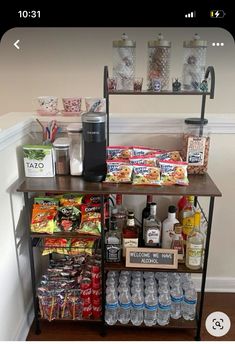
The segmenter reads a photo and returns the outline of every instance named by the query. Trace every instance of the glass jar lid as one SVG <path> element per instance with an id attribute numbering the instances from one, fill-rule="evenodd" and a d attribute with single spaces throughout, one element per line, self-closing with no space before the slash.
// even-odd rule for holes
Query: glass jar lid
<path id="1" fill-rule="evenodd" d="M 70 132 L 74 132 L 81 133 L 82 131 L 82 124 L 80 123 L 71 123 L 73 124 L 69 124 L 67 128 L 67 131 Z"/>
<path id="2" fill-rule="evenodd" d="M 114 40 L 113 43 L 113 47 L 117 48 L 118 47 L 136 47 L 136 41 L 132 40 L 128 40 L 128 36 L 124 33 L 123 34 L 121 37 L 123 39 L 119 40 Z"/>
<path id="3" fill-rule="evenodd" d="M 190 48 L 205 47 L 203 48 L 207 47 L 207 41 L 203 40 L 201 40 L 199 35 L 197 34 L 195 34 L 193 40 L 188 41 L 184 41 L 183 43 L 183 47 L 186 48 Z"/>
<path id="4" fill-rule="evenodd" d="M 62 138 L 58 138 L 53 142 L 53 146 L 56 148 L 68 148 L 70 146 L 71 140 L 69 138 L 65 137 L 60 137 Z"/>
<path id="5" fill-rule="evenodd" d="M 158 38 L 159 39 L 155 40 L 148 41 L 148 46 L 149 48 L 160 47 L 171 47 L 171 42 L 166 40 L 164 40 L 164 38 L 162 34 L 160 33 L 158 34 Z"/>

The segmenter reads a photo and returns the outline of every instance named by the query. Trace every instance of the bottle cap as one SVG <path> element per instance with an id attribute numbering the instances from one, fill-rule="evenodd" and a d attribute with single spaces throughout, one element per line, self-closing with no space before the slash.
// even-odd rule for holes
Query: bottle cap
<path id="1" fill-rule="evenodd" d="M 170 207 L 169 205 L 168 212 L 171 213 L 176 213 L 176 209 L 177 210 L 175 206 L 171 205 Z"/>

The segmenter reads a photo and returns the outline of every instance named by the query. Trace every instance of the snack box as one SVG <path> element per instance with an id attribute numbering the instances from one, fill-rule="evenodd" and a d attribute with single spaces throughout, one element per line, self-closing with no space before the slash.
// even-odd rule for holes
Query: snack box
<path id="1" fill-rule="evenodd" d="M 29 145 L 29 144 L 23 146 L 24 167 L 25 171 L 25 176 L 28 177 L 53 177 L 55 174 L 55 163 L 53 153 L 53 147 L 49 145 Z"/>

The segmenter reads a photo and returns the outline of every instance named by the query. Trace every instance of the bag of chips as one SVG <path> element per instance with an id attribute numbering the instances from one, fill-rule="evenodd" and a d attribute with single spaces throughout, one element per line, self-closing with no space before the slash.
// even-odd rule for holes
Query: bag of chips
<path id="1" fill-rule="evenodd" d="M 83 254 L 92 255 L 95 242 L 96 239 L 91 238 L 87 238 L 79 239 L 75 238 L 71 240 L 71 246 L 69 251 L 69 255 L 74 255 Z"/>
<path id="2" fill-rule="evenodd" d="M 161 177 L 162 185 L 171 185 L 175 184 L 180 185 L 188 185 L 189 183 L 187 175 L 187 163 L 185 162 L 164 161 L 160 161 Z"/>
<path id="3" fill-rule="evenodd" d="M 113 183 L 131 183 L 132 174 L 133 168 L 133 166 L 129 164 L 122 160 L 108 160 L 107 163 L 107 172 L 106 177 L 104 182 Z"/>
<path id="4" fill-rule="evenodd" d="M 33 207 L 31 225 L 31 230 L 32 232 L 43 233 L 53 234 L 53 233 L 56 229 L 56 223 L 55 219 L 57 212 L 57 208 L 54 206 L 49 206 L 41 204 L 34 204 Z"/>
<path id="5" fill-rule="evenodd" d="M 68 250 L 70 245 L 70 240 L 68 240 L 64 238 L 45 238 L 44 241 L 44 245 L 45 249 L 43 250 L 42 255 L 47 255 L 53 253 L 64 254 L 68 254 Z"/>
<path id="6" fill-rule="evenodd" d="M 128 146 L 108 146 L 107 149 L 107 160 L 111 160 L 124 159 L 125 161 L 129 161 L 130 157 L 132 157 L 133 153 L 132 147 Z"/>
<path id="7" fill-rule="evenodd" d="M 94 204 L 88 205 L 84 204 L 82 205 L 81 206 L 81 223 L 78 232 L 82 234 L 88 234 L 98 236 L 102 235 L 101 234 L 101 205 L 99 204 Z"/>
<path id="8" fill-rule="evenodd" d="M 71 206 L 63 206 L 58 208 L 57 220 L 57 224 L 58 228 L 62 231 L 68 232 L 77 230 L 80 224 L 80 211 L 77 207 Z"/>
<path id="9" fill-rule="evenodd" d="M 158 167 L 146 165 L 133 165 L 133 184 L 144 185 L 161 185 L 160 174 L 160 170 Z"/>
<path id="10" fill-rule="evenodd" d="M 83 197 L 83 195 L 75 194 L 64 194 L 60 199 L 60 205 L 63 206 L 71 206 L 79 208 L 82 203 Z"/>

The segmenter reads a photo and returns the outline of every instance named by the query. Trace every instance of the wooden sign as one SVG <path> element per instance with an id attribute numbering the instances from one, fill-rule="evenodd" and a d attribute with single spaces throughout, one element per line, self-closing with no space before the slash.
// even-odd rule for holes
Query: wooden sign
<path id="1" fill-rule="evenodd" d="M 126 267 L 149 268 L 174 269 L 178 269 L 178 250 L 173 249 L 143 248 L 126 248 Z"/>

